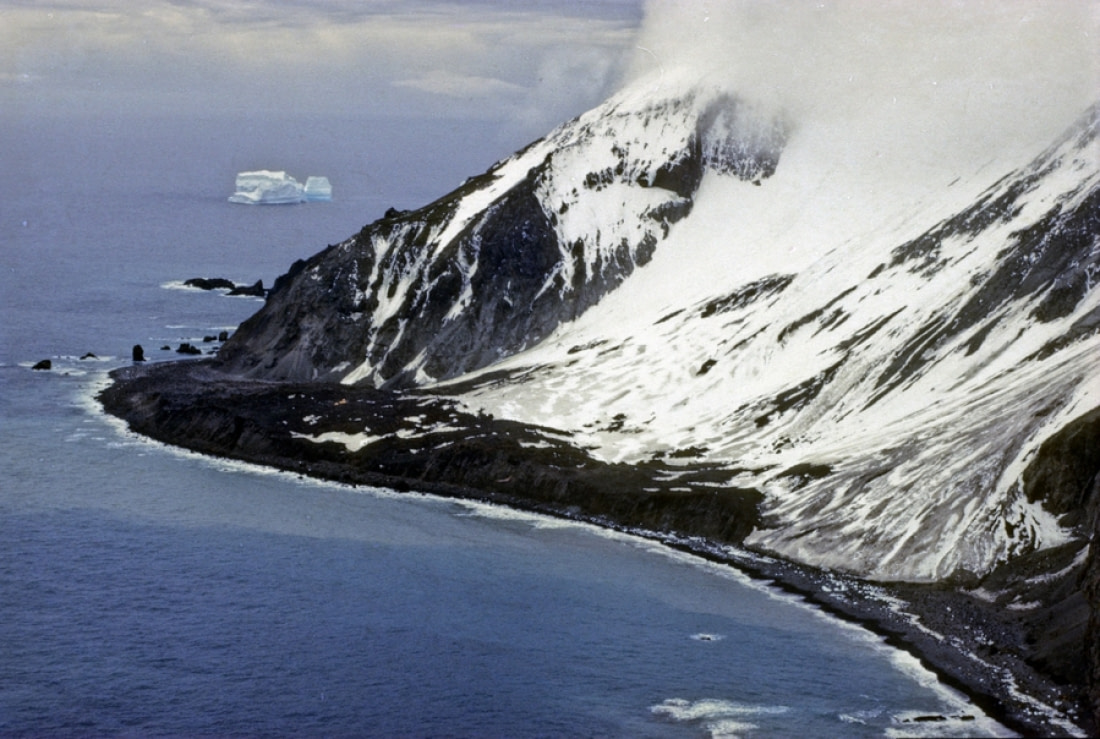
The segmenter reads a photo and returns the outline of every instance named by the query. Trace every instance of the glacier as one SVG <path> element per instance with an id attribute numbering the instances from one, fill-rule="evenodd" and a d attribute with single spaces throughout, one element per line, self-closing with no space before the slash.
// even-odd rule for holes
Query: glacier
<path id="1" fill-rule="evenodd" d="M 327 177 L 310 176 L 304 185 L 284 171 L 257 170 L 238 173 L 235 180 L 235 192 L 228 198 L 229 202 L 241 204 L 291 204 L 312 201 L 332 201 L 332 189 Z"/>

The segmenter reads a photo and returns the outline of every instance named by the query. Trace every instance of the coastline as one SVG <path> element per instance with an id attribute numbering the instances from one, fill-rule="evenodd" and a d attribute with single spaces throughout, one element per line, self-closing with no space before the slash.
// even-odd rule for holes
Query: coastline
<path id="1" fill-rule="evenodd" d="M 743 547 L 743 539 L 759 522 L 760 491 L 719 488 L 727 470 L 673 464 L 613 465 L 594 460 L 557 431 L 465 413 L 452 398 L 422 393 L 398 394 L 371 389 L 319 383 L 278 383 L 241 379 L 219 372 L 216 361 L 200 360 L 127 367 L 111 372 L 113 383 L 97 395 L 105 410 L 141 435 L 208 455 L 234 459 L 352 485 L 366 485 L 481 501 L 597 525 L 654 540 L 673 548 L 729 566 L 801 598 L 838 618 L 858 624 L 883 637 L 888 645 L 906 651 L 993 718 L 1020 734 L 1050 736 L 1087 734 L 1091 729 L 1082 691 L 1071 694 L 1010 647 L 1018 636 L 1004 620 L 1004 608 L 975 596 L 976 583 L 904 584 L 878 583 L 781 560 Z M 1068 549 L 1050 567 L 1081 559 Z"/>

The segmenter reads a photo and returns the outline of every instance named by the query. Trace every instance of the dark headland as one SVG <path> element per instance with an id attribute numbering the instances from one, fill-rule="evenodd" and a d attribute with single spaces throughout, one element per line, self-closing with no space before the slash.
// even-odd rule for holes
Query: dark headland
<path id="1" fill-rule="evenodd" d="M 216 358 L 125 367 L 112 373 L 114 382 L 99 395 L 105 409 L 141 435 L 204 454 L 250 462 L 350 485 L 375 486 L 485 501 L 636 533 L 735 567 L 801 596 L 831 613 L 862 624 L 913 655 L 1007 726 L 1026 735 L 1058 736 L 1098 730 L 1093 714 L 1100 685 L 1100 621 L 1097 617 L 1100 569 L 1086 539 L 1019 558 L 979 580 L 925 584 L 876 583 L 792 563 L 743 547 L 744 538 L 759 524 L 760 491 L 713 486 L 714 481 L 728 479 L 728 470 L 658 463 L 627 465 L 599 462 L 559 431 L 465 412 L 454 398 L 439 394 L 312 382 L 278 382 L 243 379 L 222 369 Z M 1085 475 L 1100 448 L 1100 414 L 1093 413 L 1047 442 L 1032 466 L 1033 475 Z M 327 433 L 359 434 L 368 427 L 378 439 L 355 451 L 338 442 L 318 443 L 316 436 Z M 1094 468 L 1086 500 L 1072 501 L 1083 511 L 1092 511 L 1099 497 Z M 1023 592 L 1033 605 L 1026 609 L 1007 608 Z M 813 470 L 790 469 L 790 475 L 813 474 Z"/>

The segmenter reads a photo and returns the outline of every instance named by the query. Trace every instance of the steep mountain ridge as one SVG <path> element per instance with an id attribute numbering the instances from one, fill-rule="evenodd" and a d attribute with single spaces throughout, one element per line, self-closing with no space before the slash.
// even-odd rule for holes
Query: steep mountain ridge
<path id="1" fill-rule="evenodd" d="M 392 387 L 449 378 L 487 365 L 540 341 L 562 322 L 575 319 L 650 259 L 672 225 L 690 213 L 694 193 L 707 170 L 758 183 L 774 172 L 787 132 L 783 122 L 761 118 L 733 96 L 714 90 L 696 90 L 684 96 L 653 101 L 623 95 L 565 125 L 441 199 L 415 212 L 391 213 L 348 240 L 298 264 L 274 286 L 267 304 L 224 349 L 223 360 L 235 371 L 271 379 L 328 379 Z"/>

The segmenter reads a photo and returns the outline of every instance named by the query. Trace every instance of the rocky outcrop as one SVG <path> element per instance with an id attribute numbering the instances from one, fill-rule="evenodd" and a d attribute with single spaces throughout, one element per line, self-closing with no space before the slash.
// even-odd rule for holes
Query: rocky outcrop
<path id="1" fill-rule="evenodd" d="M 230 296 L 264 297 L 266 293 L 261 279 L 251 285 L 239 284 L 225 278 L 191 278 L 184 281 L 185 286 L 208 291 L 215 290 L 224 290 Z"/>
<path id="2" fill-rule="evenodd" d="M 1067 684 L 1087 686 L 1087 698 L 1096 726 L 1100 726 L 1100 561 L 1095 544 L 1100 538 L 1100 408 L 1096 408 L 1071 422 L 1044 443 L 1022 477 L 1024 490 L 1029 499 L 1042 500 L 1044 505 L 1077 533 L 1078 541 L 1068 547 L 1075 556 L 1073 560 L 1058 567 L 1051 567 L 1028 580 L 1015 602 L 1038 604 L 1030 609 L 1025 643 L 1033 649 L 1032 660 Z M 1020 570 L 1022 563 L 1013 562 L 1004 569 Z"/>
<path id="3" fill-rule="evenodd" d="M 238 285 L 231 288 L 227 294 L 231 296 L 264 297 L 266 293 L 262 280 L 259 280 L 251 285 Z"/>
<path id="4" fill-rule="evenodd" d="M 236 285 L 233 281 L 223 278 L 191 278 L 184 281 L 185 286 L 203 290 L 216 290 L 220 289 L 229 290 L 235 289 Z"/>

